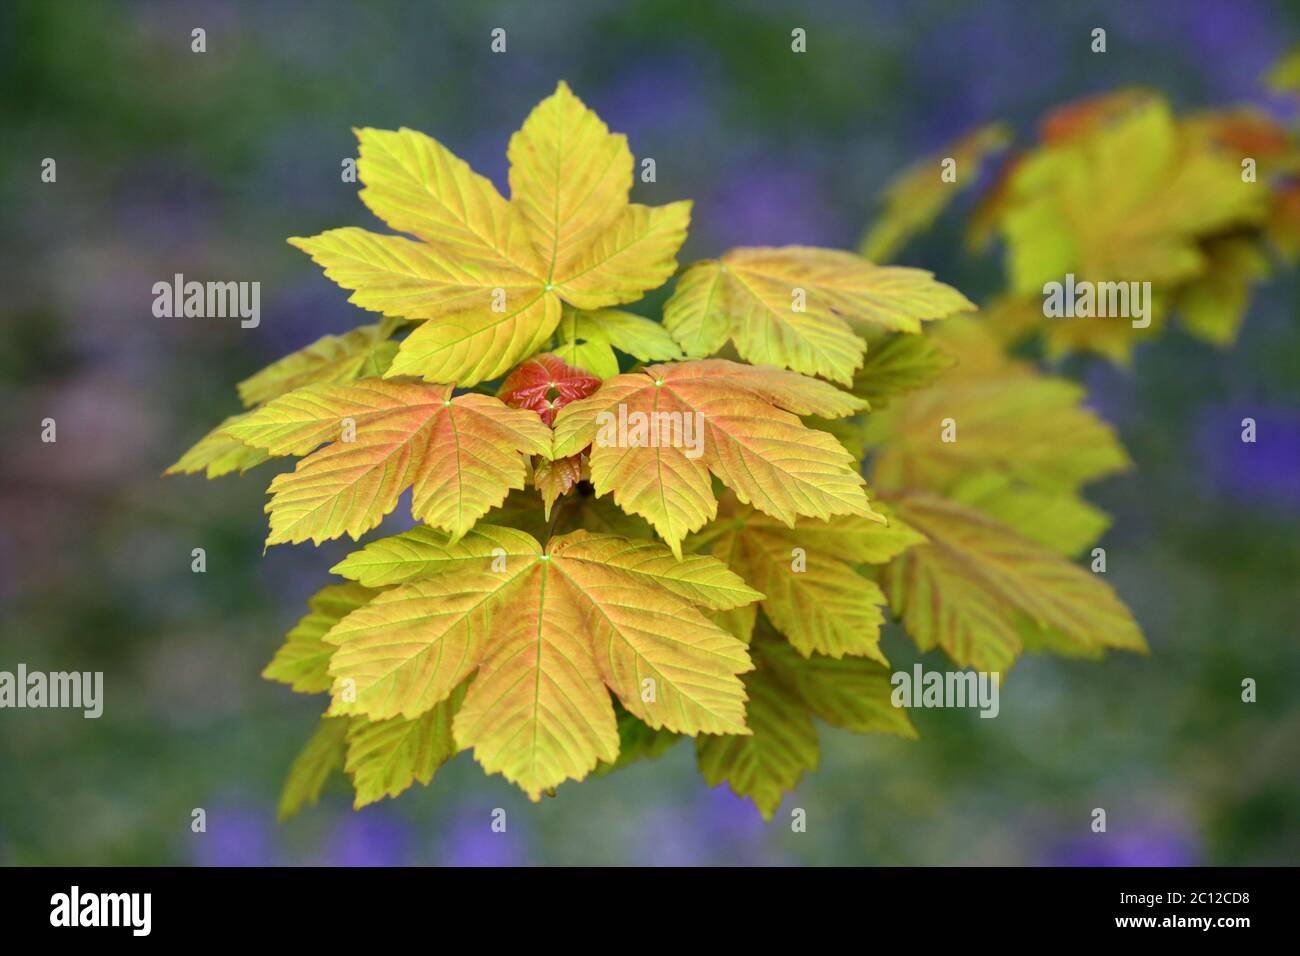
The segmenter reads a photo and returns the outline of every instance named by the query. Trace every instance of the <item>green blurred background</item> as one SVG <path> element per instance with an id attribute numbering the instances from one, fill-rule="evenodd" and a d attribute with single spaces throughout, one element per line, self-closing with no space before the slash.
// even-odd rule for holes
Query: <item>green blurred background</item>
<path id="1" fill-rule="evenodd" d="M 751 805 L 700 780 L 689 744 L 612 776 L 568 785 L 538 806 L 461 754 L 426 787 L 354 814 L 341 778 L 301 818 L 277 827 L 274 807 L 287 765 L 311 731 L 321 706 L 257 675 L 348 545 L 277 547 L 263 555 L 265 487 L 276 466 L 213 482 L 158 474 L 209 427 L 237 409 L 233 383 L 287 351 L 368 320 L 284 238 L 342 225 L 376 225 L 339 172 L 356 126 L 416 127 L 437 137 L 504 188 L 506 139 L 560 77 L 657 166 L 658 183 L 636 186 L 639 201 L 697 200 L 684 262 L 740 244 L 856 245 L 887 176 L 980 122 L 1004 118 L 1026 135 L 1043 112 L 1066 100 L 1135 83 L 1163 90 L 1180 109 L 1247 102 L 1284 112 L 1261 92 L 1260 74 L 1300 36 L 1300 5 L 1280 0 L 1029 3 L 1010 0 L 786 3 L 673 0 L 484 3 L 160 2 L 8 2 L 0 10 L 0 89 L 3 93 L 0 390 L 0 670 L 104 670 L 106 707 L 99 721 L 68 711 L 0 711 L 0 862 L 11 864 L 549 863 L 1126 864 L 1300 863 L 1300 587 L 1300 335 L 1297 276 L 1282 271 L 1256 296 L 1237 347 L 1220 353 L 1175 331 L 1140 349 L 1132 371 L 1075 359 L 1063 370 L 1088 382 L 1094 407 L 1119 428 L 1138 469 L 1095 488 L 1092 498 L 1116 516 L 1106 540 L 1110 581 L 1143 623 L 1153 654 L 1089 663 L 1030 657 L 1018 665 L 996 721 L 969 711 L 916 711 L 917 743 L 822 730 L 823 760 L 766 826 Z M 174 275 L 262 282 L 262 325 L 245 331 L 236 320 L 153 318 L 151 285 Z M 1001 259 L 962 253 L 960 207 L 904 254 L 980 300 L 1001 288 Z M 917 659 L 906 639 L 891 632 L 884 649 L 900 668 Z M 1260 443 L 1241 445 L 1239 420 L 1257 418 Z M 1092 27 L 1108 29 L 1108 53 L 1089 53 Z M 1259 681 L 1259 703 L 1240 702 L 1242 677 Z M 793 27 L 808 30 L 808 54 L 789 52 Z M 1108 833 L 1089 832 L 1092 808 L 1107 808 Z M 807 833 L 790 832 L 790 808 L 807 809 Z M 58 183 L 40 182 L 42 158 L 57 159 Z M 56 418 L 58 443 L 40 442 L 40 421 Z M 207 574 L 190 572 L 193 547 L 207 549 Z M 507 30 L 507 54 L 489 52 L 494 27 Z M 192 28 L 207 30 L 207 53 L 190 53 Z M 191 809 L 207 810 L 207 833 L 190 832 Z M 508 810 L 507 833 L 490 832 L 494 807 Z"/>

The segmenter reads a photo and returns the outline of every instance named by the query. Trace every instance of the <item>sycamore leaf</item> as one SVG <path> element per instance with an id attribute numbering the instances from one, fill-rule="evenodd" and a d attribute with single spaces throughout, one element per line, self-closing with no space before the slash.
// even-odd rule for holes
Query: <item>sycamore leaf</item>
<path id="1" fill-rule="evenodd" d="M 576 486 L 583 478 L 586 462 L 582 455 L 572 455 L 553 460 L 539 459 L 533 470 L 532 483 L 542 496 L 544 509 L 544 516 L 549 520 L 553 506 L 557 500 Z"/>
<path id="2" fill-rule="evenodd" d="M 332 714 L 363 714 L 372 719 L 418 716 L 448 697 L 461 682 L 477 671 L 453 725 L 458 746 L 471 747 L 486 771 L 502 773 L 534 798 L 567 779 L 581 779 L 600 762 L 616 760 L 619 738 L 609 692 L 647 725 L 680 733 L 745 733 L 743 688 L 737 675 L 752 666 L 743 644 L 704 618 L 683 594 L 724 607 L 748 598 L 743 584 L 723 568 L 691 563 L 676 566 L 661 546 L 578 531 L 550 541 L 545 550 L 534 540 L 527 555 L 507 558 L 500 570 L 486 571 L 463 566 L 405 582 L 343 619 L 325 638 L 338 646 L 329 666 L 335 681 Z"/>
<path id="3" fill-rule="evenodd" d="M 883 409 L 891 398 L 926 386 L 958 362 L 956 358 L 938 346 L 930 336 L 895 334 L 869 341 L 863 367 L 854 373 L 850 392 L 867 401 L 872 409 Z"/>
<path id="4" fill-rule="evenodd" d="M 615 502 L 626 511 L 643 516 L 678 555 L 682 538 L 711 520 L 717 512 L 710 474 L 735 491 L 739 499 L 791 525 L 798 514 L 822 518 L 843 514 L 872 515 L 853 457 L 829 435 L 806 428 L 795 415 L 843 416 L 863 407 L 863 402 L 822 382 L 782 370 L 747 366 L 721 359 L 654 366 L 607 380 L 595 395 L 565 407 L 556 418 L 554 457 L 575 454 L 591 443 L 590 472 L 597 495 L 613 492 Z"/>
<path id="5" fill-rule="evenodd" d="M 722 503 L 718 519 L 688 541 L 688 549 L 705 549 L 765 594 L 761 607 L 776 627 L 805 658 L 816 652 L 838 658 L 848 655 L 864 656 L 886 663 L 878 642 L 885 598 L 875 583 L 857 574 L 850 563 L 883 563 L 924 538 L 896 520 L 890 527 L 859 516 L 841 516 L 830 522 L 801 520 L 791 528 L 726 496 Z"/>
<path id="6" fill-rule="evenodd" d="M 355 329 L 343 335 L 327 335 L 299 350 L 288 355 L 238 384 L 239 395 L 246 406 L 258 405 L 305 385 L 346 382 L 362 377 L 383 375 L 396 350 L 398 344 L 387 340 L 393 329 L 393 323 L 385 322 Z"/>
<path id="7" fill-rule="evenodd" d="M 596 391 L 601 384 L 600 379 L 568 365 L 559 356 L 547 354 L 538 356 L 521 364 L 506 378 L 498 392 L 498 397 L 510 407 L 535 411 L 546 425 L 552 426 L 556 412 L 570 402 L 587 397 Z"/>
<path id="8" fill-rule="evenodd" d="M 692 206 L 691 201 L 679 201 L 659 207 L 649 207 L 637 204 L 628 205 L 617 220 L 579 257 L 569 262 L 559 262 L 553 282 L 565 301 L 580 309 L 589 310 L 635 301 L 648 289 L 657 288 L 673 275 L 677 267 L 675 255 L 685 239 Z"/>
<path id="9" fill-rule="evenodd" d="M 525 290 L 519 295 L 507 290 L 501 311 L 477 309 L 443 315 L 436 320 L 426 321 L 403 340 L 387 376 L 413 375 L 437 382 L 452 382 L 467 386 L 500 376 L 511 368 L 521 359 L 536 352 L 545 345 L 558 325 L 561 314 L 561 302 L 553 293 L 536 290 Z"/>
<path id="10" fill-rule="evenodd" d="M 624 137 L 611 133 L 561 82 L 555 93 L 536 107 L 509 145 L 511 202 L 438 142 L 414 131 L 358 130 L 363 202 L 392 228 L 418 236 L 418 240 L 348 227 L 288 240 L 323 267 L 328 277 L 352 292 L 349 302 L 391 317 L 422 321 L 403 339 L 384 376 L 414 375 L 435 382 L 469 386 L 498 377 L 546 344 L 560 321 L 562 300 L 585 309 L 632 301 L 670 277 L 689 222 L 690 202 L 651 207 L 628 204 L 633 162 Z"/>
<path id="11" fill-rule="evenodd" d="M 1075 490 L 1083 483 L 1126 469 L 1130 462 L 1111 429 L 1081 405 L 1086 393 L 1081 387 L 1065 380 L 1041 377 L 1026 368 L 1003 360 L 996 375 L 962 374 L 959 369 L 870 419 L 868 427 L 873 443 L 881 444 L 871 475 L 879 489 L 923 488 L 942 493 L 977 472 L 996 471 L 1039 489 Z"/>
<path id="12" fill-rule="evenodd" d="M 349 719 L 325 716 L 321 719 L 317 728 L 291 766 L 282 790 L 278 811 L 278 820 L 283 821 L 293 816 L 305 807 L 316 804 L 320 793 L 330 776 L 343 767 Z"/>
<path id="13" fill-rule="evenodd" d="M 613 309 L 606 309 L 590 312 L 566 308 L 557 334 L 561 341 L 555 352 L 567 363 L 585 370 L 602 379 L 612 377 L 620 372 L 615 348 L 643 362 L 681 359 L 683 355 L 676 342 L 662 324 L 632 313 Z"/>
<path id="14" fill-rule="evenodd" d="M 1178 306 L 1184 327 L 1192 334 L 1215 345 L 1226 346 L 1234 341 L 1248 306 L 1251 284 L 1267 276 L 1270 270 L 1268 259 L 1256 241 L 1242 236 L 1227 236 L 1209 241 L 1204 248 L 1207 259 L 1206 273 L 1186 285 L 1179 293 Z"/>
<path id="15" fill-rule="evenodd" d="M 355 790 L 354 810 L 388 797 L 395 797 L 417 782 L 427 785 L 438 768 L 458 752 L 452 732 L 452 721 L 464 698 L 466 685 L 462 684 L 447 698 L 420 716 L 410 719 L 399 717 L 378 721 L 353 718 L 347 734 L 347 750 L 344 770 L 352 777 Z"/>
<path id="16" fill-rule="evenodd" d="M 729 339 L 731 326 L 727 292 L 730 280 L 718 262 L 707 260 L 690 265 L 678 280 L 673 294 L 664 307 L 664 326 L 680 345 L 687 358 L 703 358 L 717 353 Z"/>
<path id="17" fill-rule="evenodd" d="M 650 727 L 616 703 L 617 723 L 620 741 L 617 760 L 611 762 L 601 762 L 595 771 L 596 776 L 602 776 L 640 760 L 656 759 L 682 739 L 682 735 Z"/>
<path id="18" fill-rule="evenodd" d="M 711 787 L 726 782 L 734 792 L 751 799 L 767 820 L 773 817 L 785 792 L 792 790 L 805 770 L 816 770 L 819 756 L 817 733 L 806 707 L 796 692 L 775 679 L 769 671 L 760 668 L 745 677 L 745 691 L 749 698 L 746 713 L 752 733 L 745 736 L 714 736 L 696 738 L 697 760 L 701 774 Z"/>
<path id="19" fill-rule="evenodd" d="M 502 197 L 491 182 L 431 137 L 407 128 L 391 131 L 367 128 L 355 130 L 359 143 L 358 175 L 365 185 L 359 196 L 375 215 L 396 230 L 414 235 L 435 246 L 452 258 L 506 264 L 521 275 L 540 277 L 546 271 L 528 235 L 518 209 Z"/>
<path id="20" fill-rule="evenodd" d="M 1111 524 L 1109 516 L 1071 491 L 1033 487 L 1017 482 L 1001 471 L 976 472 L 955 484 L 946 495 L 952 501 L 969 506 L 998 521 L 1035 543 L 1067 557 L 1076 557 L 1098 539 Z"/>
<path id="21" fill-rule="evenodd" d="M 795 690 L 812 714 L 829 724 L 858 733 L 882 732 L 910 738 L 917 736 L 906 710 L 892 705 L 891 669 L 879 663 L 858 657 L 831 658 L 818 654 L 807 657 L 799 655 L 783 640 L 764 639 L 755 644 L 758 660 L 783 683 Z"/>
<path id="22" fill-rule="evenodd" d="M 1184 137 L 1164 99 L 1145 94 L 1119 104 L 1099 121 L 1087 119 L 1089 135 L 1068 137 L 1039 148 L 1018 166 L 1008 185 L 1002 225 L 1008 241 L 1013 292 L 1036 295 L 1046 283 L 1073 272 L 1090 281 L 1149 281 L 1157 284 L 1183 281 L 1202 272 L 1206 261 L 1198 246 L 1198 238 L 1234 225 L 1261 221 L 1265 213 L 1268 192 L 1241 180 L 1239 157 Z M 1090 326 L 1103 327 L 1108 323 L 1093 321 Z"/>
<path id="23" fill-rule="evenodd" d="M 910 493 L 889 499 L 892 507 L 929 540 L 907 550 L 882 571 L 882 584 L 894 611 L 922 651 L 940 647 L 960 666 L 991 671 L 1006 670 L 1023 649 L 1022 630 L 1043 640 L 1088 653 L 1113 648 L 1144 652 L 1147 646 L 1130 612 L 1100 578 L 1020 536 L 1003 525 L 967 507 L 924 493 Z"/>
<path id="24" fill-rule="evenodd" d="M 548 275 L 555 275 L 558 263 L 567 266 L 580 257 L 625 210 L 632 181 L 633 158 L 624 135 L 610 133 L 604 122 L 575 96 L 565 82 L 559 82 L 556 92 L 535 107 L 519 131 L 512 136 L 508 150 L 512 199 L 529 225 L 536 246 L 548 266 Z"/>
<path id="25" fill-rule="evenodd" d="M 508 407 L 495 398 L 473 393 L 452 397 L 452 388 L 370 379 L 347 385 L 312 385 L 276 399 L 229 428 L 236 438 L 276 454 L 306 455 L 293 471 L 276 476 L 271 485 L 269 543 L 329 540 L 346 533 L 355 538 L 379 524 L 408 487 L 413 488 L 411 515 L 458 536 L 468 531 L 481 516 L 504 500 L 508 491 L 525 485 L 525 453 L 549 455 L 550 431 L 533 413 Z"/>
<path id="26" fill-rule="evenodd" d="M 164 471 L 164 475 L 179 474 L 191 474 L 205 471 L 207 478 L 211 479 L 236 471 L 243 472 L 268 460 L 271 456 L 266 450 L 248 445 L 229 433 L 229 428 L 246 420 L 252 413 L 248 412 L 228 417 L 183 454 L 180 459 Z"/>
<path id="27" fill-rule="evenodd" d="M 918 269 L 878 266 L 851 252 L 789 245 L 781 248 L 744 248 L 732 250 L 717 261 L 698 263 L 690 268 L 664 309 L 664 324 L 691 358 L 715 352 L 728 337 L 733 340 L 741 357 L 756 364 L 779 366 L 849 384 L 867 346 L 854 329 L 919 332 L 921 320 L 938 318 L 976 308 L 956 290 L 935 281 L 931 273 Z"/>
<path id="28" fill-rule="evenodd" d="M 883 191 L 885 208 L 862 241 L 860 248 L 862 255 L 874 261 L 887 261 L 912 237 L 930 226 L 962 190 L 969 188 L 980 180 L 981 170 L 990 156 L 1005 148 L 1011 138 L 1011 131 L 1003 124 L 988 124 L 947 145 L 935 154 L 913 164 L 892 180 Z M 954 162 L 952 177 L 944 179 L 944 162 Z"/>
<path id="29" fill-rule="evenodd" d="M 308 601 L 309 611 L 286 636 L 286 641 L 262 673 L 263 678 L 288 684 L 298 693 L 321 693 L 330 690 L 332 681 L 328 673 L 329 660 L 334 650 L 333 646 L 322 641 L 322 637 L 341 619 L 376 596 L 378 591 L 358 584 L 348 583 L 325 587 Z"/>
<path id="30" fill-rule="evenodd" d="M 860 733 L 879 732 L 910 738 L 917 736 L 905 709 L 893 707 L 889 669 L 878 662 L 857 658 L 834 659 L 815 654 L 806 659 L 779 638 L 764 619 L 757 631 L 752 650 L 759 669 L 744 678 L 750 699 L 747 712 L 751 735 L 698 738 L 697 757 L 702 774 L 710 785 L 727 782 L 735 793 L 751 798 L 765 818 L 771 820 L 785 792 L 793 790 L 804 770 L 816 769 L 818 757 L 817 732 L 811 718 L 815 716 L 829 724 Z"/>

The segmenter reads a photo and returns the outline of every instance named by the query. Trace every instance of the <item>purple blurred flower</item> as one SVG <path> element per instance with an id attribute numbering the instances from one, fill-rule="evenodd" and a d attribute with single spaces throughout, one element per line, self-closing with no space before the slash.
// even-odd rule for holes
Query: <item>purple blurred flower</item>
<path id="1" fill-rule="evenodd" d="M 331 838 L 317 861 L 318 865 L 358 867 L 401 866 L 414 864 L 412 849 L 417 843 L 413 830 L 383 807 L 372 807 L 358 813 L 347 812 L 341 817 Z"/>
<path id="2" fill-rule="evenodd" d="M 1241 404 L 1212 409 L 1201 421 L 1197 434 L 1201 473 L 1209 494 L 1244 503 L 1282 508 L 1292 511 L 1300 510 L 1300 412 L 1283 407 Z M 1257 422 L 1255 443 L 1242 442 L 1242 420 L 1251 417 Z"/>
<path id="3" fill-rule="evenodd" d="M 1058 844 L 1047 853 L 1042 863 L 1049 866 L 1090 867 L 1173 867 L 1198 865 L 1201 855 L 1200 850 L 1190 838 L 1169 828 L 1157 826 L 1144 830 L 1133 830 L 1110 833 L 1093 833 L 1068 840 Z"/>
<path id="4" fill-rule="evenodd" d="M 274 818 L 269 809 L 241 802 L 214 806 L 207 811 L 206 832 L 190 834 L 192 863 L 199 866 L 268 866 L 279 865 L 283 862 L 277 844 Z"/>
<path id="5" fill-rule="evenodd" d="M 455 813 L 439 842 L 436 860 L 438 864 L 448 866 L 481 867 L 525 866 L 531 863 L 525 840 L 520 834 L 518 813 L 508 819 L 509 826 L 505 832 L 494 832 L 492 828 L 493 817 L 490 808 L 476 806 L 461 809 Z"/>
<path id="6" fill-rule="evenodd" d="M 714 193 L 701 202 L 702 209 L 696 216 L 710 235 L 703 247 L 724 249 L 736 246 L 803 244 L 837 247 L 847 245 L 861 224 L 846 222 L 844 206 L 832 203 L 823 186 L 826 181 L 811 164 L 750 157 L 737 159 L 725 165 L 731 172 Z"/>
<path id="7" fill-rule="evenodd" d="M 631 849 L 631 858 L 639 865 L 664 866 L 737 865 L 774 865 L 783 861 L 767 847 L 768 829 L 754 803 L 738 796 L 725 786 L 702 790 L 698 799 L 687 805 L 657 806 L 649 810 L 637 824 L 640 837 Z"/>

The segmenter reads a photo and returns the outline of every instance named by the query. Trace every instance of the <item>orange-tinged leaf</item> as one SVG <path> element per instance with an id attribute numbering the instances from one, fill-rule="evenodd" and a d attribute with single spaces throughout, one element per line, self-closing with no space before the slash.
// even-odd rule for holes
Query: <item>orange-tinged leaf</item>
<path id="1" fill-rule="evenodd" d="M 595 395 L 563 408 L 555 422 L 555 457 L 572 454 L 591 444 L 591 476 L 598 495 L 613 491 L 616 503 L 626 511 L 644 516 L 678 555 L 682 539 L 717 514 L 710 473 L 736 492 L 740 499 L 789 524 L 798 514 L 823 518 L 839 514 L 872 515 L 854 459 L 832 436 L 806 428 L 796 414 L 847 414 L 865 404 L 823 383 L 777 369 L 749 367 L 721 359 L 651 367 L 607 380 Z"/>
<path id="2" fill-rule="evenodd" d="M 539 459 L 533 467 L 533 485 L 542 496 L 545 516 L 549 521 L 552 507 L 557 500 L 577 485 L 582 478 L 584 467 L 584 461 L 581 454 L 559 458 L 554 461 Z"/>
<path id="3" fill-rule="evenodd" d="M 534 540 L 527 555 L 509 557 L 500 570 L 484 571 L 463 564 L 400 584 L 342 620 L 325 638 L 338 646 L 330 664 L 335 686 L 332 713 L 364 714 L 372 719 L 418 716 L 445 699 L 460 682 L 477 671 L 453 726 L 457 744 L 475 749 L 475 757 L 490 772 L 501 772 L 535 798 L 566 779 L 581 779 L 600 762 L 616 760 L 619 739 L 609 692 L 647 725 L 680 733 L 745 733 L 741 673 L 752 666 L 742 643 L 703 617 L 691 601 L 730 606 L 753 598 L 742 582 L 715 561 L 700 557 L 679 567 L 665 549 L 652 543 L 577 532 L 552 540 L 545 550 Z M 464 542 L 446 547 L 453 554 Z"/>
<path id="4" fill-rule="evenodd" d="M 451 398 L 452 388 L 372 379 L 349 385 L 309 386 L 274 400 L 234 427 L 235 437 L 278 454 L 306 454 L 293 471 L 279 475 L 271 482 L 271 531 L 267 543 L 328 540 L 346 533 L 355 538 L 378 524 L 408 487 L 413 488 L 412 515 L 459 537 L 487 511 L 503 502 L 510 488 L 523 488 L 526 476 L 524 453 L 549 455 L 550 431 L 530 412 L 509 408 L 495 398 L 472 393 Z"/>

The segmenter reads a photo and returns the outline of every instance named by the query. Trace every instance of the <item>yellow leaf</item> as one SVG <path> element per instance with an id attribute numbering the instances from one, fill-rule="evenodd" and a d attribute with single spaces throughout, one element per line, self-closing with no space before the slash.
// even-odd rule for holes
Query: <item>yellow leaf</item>
<path id="1" fill-rule="evenodd" d="M 366 186 L 359 194 L 363 202 L 391 228 L 417 236 L 460 259 L 475 259 L 490 263 L 506 262 L 525 275 L 542 280 L 547 272 L 531 241 L 519 210 L 503 198 L 492 183 L 434 139 L 408 128 L 392 131 L 364 128 L 355 131 L 361 146 L 357 173 Z"/>
<path id="2" fill-rule="evenodd" d="M 613 377 L 620 371 L 614 348 L 642 361 L 676 360 L 683 357 L 681 350 L 662 324 L 626 311 L 611 309 L 602 309 L 590 312 L 566 307 L 558 334 L 560 342 L 555 351 L 568 365 L 583 369 L 601 379 Z"/>
<path id="3" fill-rule="evenodd" d="M 1183 281 L 1199 273 L 1206 265 L 1197 238 L 1234 225 L 1260 221 L 1265 214 L 1268 192 L 1242 180 L 1239 159 L 1183 137 L 1165 100 L 1147 95 L 1127 101 L 1126 109 L 1089 133 L 1040 147 L 1020 164 L 1010 179 L 1002 223 L 1009 243 L 1013 292 L 1039 295 L 1044 284 L 1072 272 L 1089 281 L 1150 281 L 1157 284 Z"/>
<path id="4" fill-rule="evenodd" d="M 348 719 L 323 717 L 314 733 L 292 764 L 283 787 L 278 809 L 278 817 L 281 822 L 295 815 L 304 807 L 314 805 L 329 777 L 343 767 L 345 752 L 345 738 L 349 725 Z"/>
<path id="5" fill-rule="evenodd" d="M 400 237 L 374 233 L 355 227 L 333 229 L 312 237 L 291 237 L 288 243 L 308 253 L 338 285 L 353 291 L 350 303 L 397 318 L 424 319 L 465 312 L 501 316 L 493 310 L 495 290 L 504 290 L 507 305 L 535 300 L 542 292 L 542 284 L 538 278 L 505 263 L 486 263 L 448 253 L 433 245 Z"/>
<path id="6" fill-rule="evenodd" d="M 512 198 L 508 203 L 490 183 L 435 140 L 413 130 L 358 129 L 363 200 L 384 222 L 421 240 L 344 228 L 290 241 L 324 267 L 327 276 L 353 293 L 350 302 L 390 317 L 421 321 L 400 343 L 384 377 L 414 375 L 434 382 L 470 386 L 498 377 L 545 346 L 559 324 L 563 302 L 588 309 L 635 300 L 670 277 L 691 216 L 689 201 L 654 207 L 628 204 L 633 162 L 624 137 L 614 134 L 561 83 L 555 93 L 536 107 L 509 145 Z M 582 358 L 601 362 L 610 353 L 593 345 Z"/>
<path id="7" fill-rule="evenodd" d="M 304 348 L 290 354 L 238 384 L 239 396 L 247 407 L 266 402 L 305 385 L 346 382 L 359 377 L 382 375 L 398 345 L 388 341 L 395 323 L 384 322 L 361 327 L 345 334 L 324 336 Z"/>
<path id="8" fill-rule="evenodd" d="M 397 535 L 381 538 L 350 554 L 341 562 L 330 569 L 332 573 L 354 580 L 369 588 L 378 588 L 460 569 L 488 571 L 534 553 L 534 541 L 528 533 L 512 528 L 480 522 L 459 540 L 428 526 L 419 526 Z"/>
<path id="9" fill-rule="evenodd" d="M 1128 468 L 1131 462 L 1110 428 L 1082 405 L 1086 391 L 1070 381 L 1040 376 L 1028 366 L 1005 358 L 980 326 L 974 323 L 949 322 L 938 338 L 941 345 L 952 336 L 951 354 L 963 356 L 960 363 L 929 387 L 909 395 L 871 417 L 868 429 L 870 442 L 881 445 L 871 476 L 878 489 L 921 488 L 943 493 L 975 473 L 995 471 L 1040 489 L 1075 491 L 1081 484 Z"/>
<path id="10" fill-rule="evenodd" d="M 618 220 L 611 224 L 582 255 L 567 263 L 564 271 L 557 271 L 554 281 L 560 295 L 577 308 L 588 310 L 634 301 L 642 296 L 644 291 L 661 285 L 677 270 L 676 254 L 685 239 L 692 206 L 691 201 L 681 201 L 658 207 L 649 207 L 635 204 L 627 206 Z"/>
<path id="11" fill-rule="evenodd" d="M 1234 341 L 1248 306 L 1252 284 L 1268 275 L 1270 269 L 1268 259 L 1257 242 L 1243 236 L 1226 236 L 1206 243 L 1207 269 L 1205 274 L 1183 287 L 1179 294 L 1178 305 L 1184 327 L 1192 334 L 1215 345 L 1226 346 Z"/>
<path id="12" fill-rule="evenodd" d="M 726 782 L 736 794 L 751 798 L 766 820 L 773 817 L 785 792 L 793 789 L 804 771 L 816 770 L 819 756 L 817 733 L 804 703 L 794 691 L 778 681 L 766 670 L 757 670 L 745 677 L 745 689 L 749 699 L 747 715 L 752 734 L 745 736 L 702 737 L 697 739 L 697 762 L 702 775 L 711 787 Z"/>
<path id="13" fill-rule="evenodd" d="M 572 274 L 576 262 L 624 212 L 632 181 L 633 159 L 624 136 L 610 133 L 604 122 L 575 96 L 566 83 L 560 82 L 555 93 L 536 106 L 520 129 L 511 139 L 508 150 L 512 199 L 530 228 L 534 243 L 547 268 L 547 278 Z"/>
<path id="14" fill-rule="evenodd" d="M 245 413 L 228 417 L 183 454 L 181 458 L 165 471 L 163 475 L 180 474 L 191 474 L 206 470 L 206 478 L 213 479 L 237 470 L 241 473 L 266 461 L 271 457 L 266 450 L 246 444 L 228 432 L 228 428 L 246 420 L 251 413 Z"/>
<path id="15" fill-rule="evenodd" d="M 508 294 L 502 311 L 477 309 L 448 314 L 422 324 L 403 340 L 386 376 L 417 375 L 434 382 L 453 382 L 466 386 L 499 377 L 544 346 L 560 322 L 561 302 L 554 294 L 537 290 L 527 290 L 516 295 Z"/>
<path id="16" fill-rule="evenodd" d="M 956 290 L 935 281 L 932 274 L 919 269 L 877 266 L 850 252 L 789 245 L 781 248 L 744 248 L 731 250 L 721 260 L 693 265 L 665 307 L 665 325 L 691 355 L 720 346 L 721 317 L 727 317 L 726 336 L 734 341 L 740 356 L 753 363 L 778 366 L 848 384 L 862 360 L 865 344 L 854 329 L 919 332 L 921 320 L 940 318 L 975 307 Z"/>
<path id="17" fill-rule="evenodd" d="M 777 679 L 797 692 L 802 701 L 815 716 L 832 725 L 860 733 L 882 732 L 910 738 L 917 736 L 905 709 L 892 706 L 891 669 L 873 661 L 851 657 L 836 659 L 816 654 L 806 658 L 797 654 L 785 642 L 768 637 L 756 643 L 755 649 L 762 666 L 769 669 Z"/>

